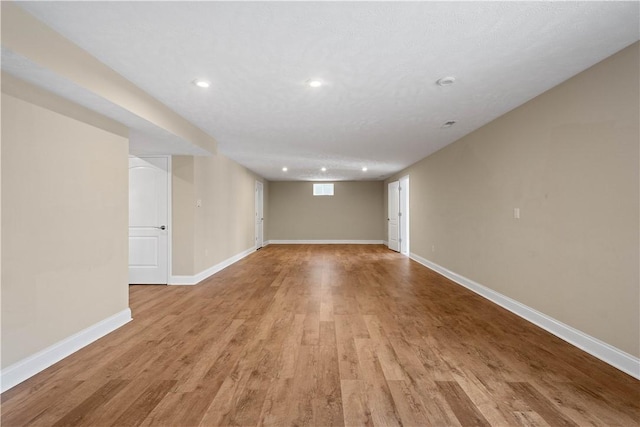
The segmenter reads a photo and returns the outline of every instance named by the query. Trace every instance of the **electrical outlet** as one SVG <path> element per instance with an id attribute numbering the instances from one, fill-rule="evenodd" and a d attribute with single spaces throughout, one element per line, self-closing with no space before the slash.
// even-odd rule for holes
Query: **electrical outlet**
<path id="1" fill-rule="evenodd" d="M 514 220 L 515 219 L 520 219 L 520 208 L 514 208 L 513 213 Z"/>
<path id="2" fill-rule="evenodd" d="M 432 245 L 432 252 L 435 252 L 436 250 L 435 245 Z"/>

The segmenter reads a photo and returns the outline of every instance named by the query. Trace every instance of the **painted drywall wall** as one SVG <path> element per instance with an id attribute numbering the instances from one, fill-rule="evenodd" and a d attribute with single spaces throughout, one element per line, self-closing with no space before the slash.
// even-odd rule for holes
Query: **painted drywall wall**
<path id="1" fill-rule="evenodd" d="M 194 275 L 249 249 L 255 245 L 255 229 L 254 225 L 255 205 L 255 180 L 263 182 L 265 190 L 265 200 L 268 194 L 268 183 L 244 167 L 222 155 L 218 154 L 210 157 L 174 156 L 172 162 L 173 176 L 172 180 L 173 250 L 172 275 Z M 270 220 L 265 215 L 265 225 Z"/>
<path id="2" fill-rule="evenodd" d="M 384 230 L 382 223 L 384 194 L 382 181 L 366 181 L 334 182 L 334 196 L 313 196 L 312 182 L 271 181 L 269 191 L 269 219 L 268 234 L 270 240 L 384 240 Z"/>
<path id="3" fill-rule="evenodd" d="M 172 275 L 194 275 L 194 271 L 195 207 L 194 160 L 193 156 L 172 156 Z"/>
<path id="4" fill-rule="evenodd" d="M 410 230 L 411 252 L 505 295 L 637 357 L 640 353 L 639 205 L 640 73 L 639 43 L 636 43 L 390 178 L 387 182 L 410 174 Z M 514 208 L 520 208 L 520 219 L 514 219 Z"/>
<path id="5" fill-rule="evenodd" d="M 215 139 L 185 119 L 73 43 L 31 15 L 13 2 L 5 1 L 0 3 L 2 12 L 2 46 L 61 76 L 79 86 L 179 137 L 194 144 L 207 152 L 216 153 L 217 143 Z"/>
<path id="6" fill-rule="evenodd" d="M 122 124 L 114 120 L 101 115 L 87 108 L 70 101 L 2 71 L 1 74 L 2 92 L 47 109 L 107 131 L 114 134 L 129 138 L 129 129 Z"/>
<path id="7" fill-rule="evenodd" d="M 195 272 L 199 272 L 248 249 L 255 246 L 255 180 L 261 179 L 244 167 L 222 155 L 206 157 L 195 157 L 195 198 L 202 200 L 202 207 L 196 208 L 195 221 L 195 237 L 194 264 Z"/>
<path id="8" fill-rule="evenodd" d="M 127 235 L 128 231 L 128 139 L 3 93 L 2 98 L 2 290 L 2 368 L 6 367 L 123 310 L 128 307 Z"/>

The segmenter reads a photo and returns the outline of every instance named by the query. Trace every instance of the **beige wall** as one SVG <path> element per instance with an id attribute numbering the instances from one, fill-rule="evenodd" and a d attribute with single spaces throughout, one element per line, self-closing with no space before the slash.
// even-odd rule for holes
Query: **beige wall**
<path id="1" fill-rule="evenodd" d="M 31 84 L 2 71 L 1 73 L 2 91 L 4 93 L 18 98 L 30 103 L 58 113 L 68 117 L 88 124 L 111 133 L 129 138 L 129 128 L 114 120 L 98 114 L 91 110 Z"/>
<path id="2" fill-rule="evenodd" d="M 191 275 L 195 274 L 194 268 L 195 208 L 194 161 L 194 156 L 172 156 L 172 275 Z"/>
<path id="3" fill-rule="evenodd" d="M 1 1 L 2 22 L 1 29 L 2 46 L 27 58 L 37 64 L 76 84 L 163 129 L 190 142 L 211 153 L 215 153 L 217 148 L 215 139 L 185 119 L 73 43 L 56 32 L 10 1 Z"/>
<path id="4" fill-rule="evenodd" d="M 127 308 L 128 304 L 127 252 L 128 200 L 127 166 L 128 139 L 113 134 L 3 93 L 2 98 L 2 288 L 2 364 L 3 368 Z"/>
<path id="5" fill-rule="evenodd" d="M 172 191 L 173 205 L 173 260 L 172 267 L 174 275 L 193 275 L 201 272 L 254 246 L 255 180 L 263 181 L 265 185 L 265 206 L 268 195 L 268 183 L 242 166 L 221 154 L 209 157 L 174 156 L 172 165 L 173 171 Z M 196 207 L 196 200 L 202 200 L 201 207 Z M 268 224 L 267 216 L 264 224 Z"/>
<path id="6" fill-rule="evenodd" d="M 272 181 L 269 190 L 269 219 L 268 234 L 270 240 L 384 240 L 384 228 L 381 220 L 383 216 L 383 183 L 379 181 L 367 181 L 335 182 L 335 196 L 312 196 L 312 182 L 280 182 Z"/>
<path id="7" fill-rule="evenodd" d="M 410 173 L 410 234 L 411 252 L 497 291 L 635 356 L 640 356 L 639 201 L 639 148 L 640 128 L 639 47 L 637 43 L 622 51 L 403 171 L 394 178 Z M 521 220 L 512 218 L 515 207 L 521 208 Z"/>

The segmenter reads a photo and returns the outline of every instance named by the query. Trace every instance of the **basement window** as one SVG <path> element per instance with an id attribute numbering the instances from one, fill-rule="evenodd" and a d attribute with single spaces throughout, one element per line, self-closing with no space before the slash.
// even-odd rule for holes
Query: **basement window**
<path id="1" fill-rule="evenodd" d="M 333 196 L 334 194 L 334 184 L 332 183 L 314 183 L 313 186 L 313 195 L 316 196 Z"/>

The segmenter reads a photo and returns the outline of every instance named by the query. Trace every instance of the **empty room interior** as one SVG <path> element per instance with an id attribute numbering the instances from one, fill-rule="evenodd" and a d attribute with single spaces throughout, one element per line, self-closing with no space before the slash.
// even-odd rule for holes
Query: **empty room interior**
<path id="1" fill-rule="evenodd" d="M 588 2 L 137 2 L 1 1 L 1 353 L 1 426 L 636 426 L 640 423 L 640 2 Z"/>

